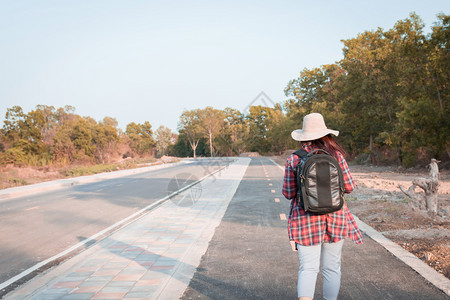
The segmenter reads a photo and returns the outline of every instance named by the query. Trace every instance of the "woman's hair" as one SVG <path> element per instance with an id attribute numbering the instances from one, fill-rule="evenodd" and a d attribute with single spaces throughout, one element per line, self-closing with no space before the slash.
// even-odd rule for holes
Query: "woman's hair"
<path id="1" fill-rule="evenodd" d="M 346 156 L 346 152 L 345 151 L 336 141 L 332 136 L 330 133 L 322 138 L 310 141 L 311 145 L 324 150 L 331 154 L 334 157 L 339 161 L 337 152 L 339 152 L 343 155 Z"/>

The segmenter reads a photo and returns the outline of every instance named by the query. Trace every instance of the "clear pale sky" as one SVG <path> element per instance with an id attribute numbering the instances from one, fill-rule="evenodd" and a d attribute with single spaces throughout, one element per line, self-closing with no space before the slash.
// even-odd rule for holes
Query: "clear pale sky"
<path id="1" fill-rule="evenodd" d="M 232 107 L 243 111 L 262 90 L 275 102 L 283 101 L 285 97 L 283 91 L 288 81 L 298 76 L 300 70 L 336 62 L 342 58 L 342 39 L 356 37 L 357 33 L 381 27 L 385 29 L 392 28 L 396 21 L 407 18 L 413 10 L 425 21 L 427 33 L 436 19 L 436 13 L 449 13 L 450 1 L 397 1 L 310 1 L 122 1 L 68 0 L 40 1 L 0 0 L 0 119 L 2 123 L 7 109 L 18 104 L 27 113 L 39 104 L 56 106 L 73 105 L 77 114 L 100 120 L 107 116 L 116 118 L 123 130 L 128 123 L 149 121 L 155 130 L 162 124 L 176 131 L 179 117 L 183 110 L 212 106 L 219 109 Z"/>

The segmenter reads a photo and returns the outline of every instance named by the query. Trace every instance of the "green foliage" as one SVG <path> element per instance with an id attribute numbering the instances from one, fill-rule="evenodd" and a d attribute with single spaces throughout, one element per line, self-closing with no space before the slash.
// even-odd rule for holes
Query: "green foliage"
<path id="1" fill-rule="evenodd" d="M 187 135 L 183 132 L 180 132 L 175 143 L 175 144 L 169 146 L 167 151 L 169 155 L 173 156 L 182 157 L 190 157 L 194 156 L 192 148 L 190 147 Z"/>
<path id="2" fill-rule="evenodd" d="M 184 135 L 185 139 L 189 144 L 192 150 L 192 156 L 195 158 L 197 154 L 197 148 L 200 140 L 203 136 L 204 132 L 201 125 L 201 121 L 199 117 L 200 113 L 198 109 L 194 110 L 186 110 L 181 114 L 179 123 L 178 128 L 180 135 Z M 177 143 L 178 148 L 182 143 Z"/>
<path id="3" fill-rule="evenodd" d="M 43 166 L 55 164 L 62 166 L 74 163 L 101 163 L 110 162 L 117 154 L 120 141 L 119 132 L 117 128 L 117 122 L 114 118 L 106 117 L 99 123 L 89 117 L 84 117 L 74 114 L 75 109 L 70 106 L 56 109 L 52 106 L 39 105 L 26 115 L 20 106 L 15 106 L 7 110 L 3 127 L 0 131 L 0 164 L 8 164 L 38 166 Z M 141 139 L 137 146 L 139 151 L 149 153 L 153 144 L 151 134 L 151 125 L 147 122 L 138 126 L 140 131 L 137 133 Z"/>
<path id="4" fill-rule="evenodd" d="M 153 137 L 152 127 L 148 121 L 146 121 L 142 124 L 132 122 L 127 125 L 125 133 L 129 140 L 129 144 L 131 149 L 136 153 L 140 155 L 150 155 L 155 144 Z"/>
<path id="5" fill-rule="evenodd" d="M 105 117 L 101 123 L 95 125 L 93 133 L 93 142 L 95 145 L 95 156 L 96 160 L 102 163 L 111 162 L 112 158 L 117 151 L 119 140 L 119 135 L 117 127 L 118 122 L 113 118 L 109 117 Z"/>
<path id="6" fill-rule="evenodd" d="M 354 38 L 344 40 L 344 58 L 336 64 L 301 70 L 299 78 L 290 81 L 285 90 L 286 95 L 293 97 L 284 103 L 288 119 L 299 122 L 305 114 L 315 111 L 323 114 L 329 127 L 340 129 L 340 142 L 355 156 L 362 153 L 369 153 L 371 163 L 378 161 L 375 149 L 396 149 L 399 161 L 405 166 L 415 165 L 419 152 L 427 154 L 428 159 L 432 157 L 447 159 L 450 152 L 449 131 L 450 133 L 448 79 L 450 63 L 449 54 L 450 20 L 449 16 L 439 15 L 430 35 L 426 36 L 423 32 L 424 24 L 416 14 L 411 14 L 409 18 L 397 22 L 393 28 L 385 31 L 381 28 L 359 34 Z"/>
<path id="7" fill-rule="evenodd" d="M 214 145 L 213 144 L 216 137 L 224 126 L 224 119 L 225 117 L 222 111 L 209 106 L 204 109 L 197 110 L 197 117 L 199 121 L 200 128 L 200 132 L 202 132 L 204 136 L 206 136 L 208 140 L 210 157 L 211 155 L 212 157 L 215 153 Z"/>
<path id="8" fill-rule="evenodd" d="M 24 152 L 21 148 L 15 147 L 17 148 L 11 148 L 0 154 L 0 164 L 3 165 L 13 164 L 18 165 L 24 165 L 26 162 L 26 156 Z"/>

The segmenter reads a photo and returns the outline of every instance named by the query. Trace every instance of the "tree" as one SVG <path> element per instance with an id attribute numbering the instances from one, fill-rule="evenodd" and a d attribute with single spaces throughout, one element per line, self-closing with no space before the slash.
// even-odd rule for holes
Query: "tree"
<path id="1" fill-rule="evenodd" d="M 75 108 L 71 106 L 65 106 L 64 108 L 60 108 L 56 109 L 55 114 L 55 120 L 56 124 L 54 129 L 55 133 L 53 137 L 51 143 L 49 140 L 50 147 L 50 151 L 53 157 L 53 160 L 58 164 L 62 166 L 73 162 L 77 156 L 75 146 L 72 139 L 72 134 L 73 128 L 78 121 L 81 117 L 75 114 Z"/>
<path id="2" fill-rule="evenodd" d="M 117 150 L 119 140 L 119 136 L 117 126 L 118 122 L 113 118 L 109 117 L 105 117 L 102 121 L 95 125 L 94 130 L 93 140 L 96 146 L 95 154 L 96 160 L 102 163 L 110 162 L 113 156 Z"/>
<path id="3" fill-rule="evenodd" d="M 128 137 L 130 141 L 130 148 L 134 151 L 140 155 L 150 154 L 155 144 L 153 137 L 152 126 L 147 120 L 142 124 L 132 122 L 127 125 L 125 133 Z"/>
<path id="4" fill-rule="evenodd" d="M 35 165 L 46 163 L 42 159 L 48 160 L 49 153 L 47 145 L 43 141 L 42 134 L 42 130 L 45 125 L 45 120 L 42 111 L 38 110 L 33 111 L 28 114 L 24 114 L 22 108 L 19 106 L 15 106 L 7 110 L 3 128 L 8 148 L 13 148 L 18 150 L 10 150 L 16 153 L 23 153 L 24 159 L 20 162 Z"/>
<path id="5" fill-rule="evenodd" d="M 450 15 L 438 14 L 438 20 L 432 28 L 432 32 L 429 37 L 429 51 L 428 55 L 429 63 L 429 70 L 431 79 L 431 92 L 438 101 L 440 114 L 439 130 L 442 134 L 437 147 L 437 152 L 442 153 L 446 153 L 449 158 L 450 156 L 450 141 L 449 137 L 450 127 L 450 91 L 448 82 L 450 81 L 450 74 L 448 70 L 450 70 Z"/>
<path id="6" fill-rule="evenodd" d="M 248 147 L 248 150 L 255 152 L 266 153 L 272 149 L 272 145 L 269 139 L 270 131 L 272 130 L 274 122 L 274 117 L 276 114 L 273 108 L 265 107 L 260 105 L 256 106 L 251 106 L 249 110 L 249 114 L 245 116 L 248 123 L 249 130 L 248 131 L 248 135 L 246 139 L 246 143 Z"/>
<path id="7" fill-rule="evenodd" d="M 156 147 L 157 151 L 160 156 L 166 155 L 169 145 L 173 144 L 173 138 L 172 133 L 170 129 L 162 125 L 155 131 Z"/>
<path id="8" fill-rule="evenodd" d="M 450 157 L 450 144 L 448 137 L 450 126 L 448 115 L 448 55 L 449 17 L 444 15 L 438 16 L 439 20 L 428 37 L 423 34 L 424 22 L 415 14 L 411 14 L 409 18 L 397 22 L 393 28 L 386 31 L 380 28 L 374 31 L 367 31 L 344 41 L 344 58 L 336 64 L 323 66 L 309 70 L 305 69 L 300 72 L 300 77 L 289 82 L 285 90 L 286 95 L 293 97 L 284 103 L 288 118 L 299 123 L 304 115 L 313 111 L 322 113 L 327 121 L 327 126 L 339 128 L 346 144 L 355 155 L 367 150 L 372 156 L 372 162 L 376 162 L 375 150 L 383 148 L 396 149 L 401 164 L 408 166 L 414 164 L 418 152 L 425 153 L 427 157 L 434 156 L 441 157 L 447 152 Z"/>
<path id="9" fill-rule="evenodd" d="M 399 150 L 399 157 L 403 165 L 412 166 L 416 161 L 418 151 L 425 153 L 427 157 L 440 157 L 445 151 L 449 131 L 448 110 L 446 112 L 445 98 L 448 104 L 448 86 L 446 91 L 446 84 L 441 84 L 441 78 L 446 78 L 449 70 L 440 72 L 440 66 L 436 65 L 436 60 L 441 54 L 448 58 L 448 47 L 446 50 L 442 48 L 445 44 L 424 35 L 423 31 L 424 25 L 422 20 L 415 14 L 411 14 L 408 19 L 398 21 L 393 28 L 385 33 L 391 40 L 392 47 L 397 54 L 397 75 L 398 79 L 397 84 L 401 89 L 401 94 L 398 98 L 400 108 L 397 114 L 398 118 L 393 135 L 393 141 Z M 440 19 L 442 23 L 433 28 L 434 34 L 444 29 L 445 17 L 441 16 Z"/>
<path id="10" fill-rule="evenodd" d="M 230 155 L 239 154 L 244 151 L 245 147 L 245 138 L 247 131 L 247 125 L 245 121 L 245 116 L 239 110 L 227 107 L 223 110 L 224 118 L 224 126 L 223 126 L 220 134 L 222 138 L 220 142 L 218 140 L 218 144 L 221 145 L 222 151 L 223 154 L 230 153 Z"/>
<path id="11" fill-rule="evenodd" d="M 6 114 L 3 128 L 5 136 L 8 142 L 11 143 L 20 139 L 23 138 L 23 133 L 22 129 L 25 124 L 25 114 L 20 106 L 13 106 L 12 108 L 8 108 Z"/>
<path id="12" fill-rule="evenodd" d="M 285 90 L 286 96 L 294 98 L 289 99 L 283 103 L 282 107 L 286 114 L 287 120 L 284 120 L 285 124 L 284 134 L 288 140 L 290 136 L 289 128 L 299 128 L 304 116 L 312 112 L 318 112 L 322 114 L 327 121 L 328 127 L 341 128 L 346 128 L 342 111 L 342 89 L 347 73 L 339 64 L 331 64 L 329 65 L 324 65 L 319 68 L 315 68 L 311 70 L 303 69 L 300 73 L 299 78 L 290 81 Z M 293 147 L 294 145 L 288 143 L 286 146 Z"/>
<path id="13" fill-rule="evenodd" d="M 374 141 L 385 142 L 382 137 L 391 134 L 396 122 L 396 113 L 398 109 L 398 95 L 400 91 L 395 83 L 397 79 L 395 72 L 396 61 L 390 40 L 386 38 L 384 31 L 380 28 L 374 32 L 367 31 L 352 39 L 344 40 L 344 59 L 339 63 L 346 72 L 346 76 L 340 92 L 343 102 L 342 109 L 351 130 L 350 135 L 355 143 L 360 143 L 356 147 L 363 148 L 367 147 L 373 162 L 375 162 L 374 149 Z"/>
<path id="14" fill-rule="evenodd" d="M 85 117 L 80 117 L 71 129 L 70 138 L 75 148 L 75 152 L 74 159 L 76 160 L 92 162 L 94 158 L 94 153 L 96 149 L 93 139 L 93 132 L 92 123 L 90 119 Z"/>
<path id="15" fill-rule="evenodd" d="M 270 111 L 270 128 L 267 135 L 271 148 L 271 152 L 279 153 L 287 149 L 292 149 L 296 148 L 296 142 L 291 138 L 291 134 L 292 130 L 300 125 L 296 122 L 288 118 L 283 112 L 281 104 L 276 104 L 274 109 Z"/>
<path id="16" fill-rule="evenodd" d="M 176 142 L 168 147 L 168 151 L 169 155 L 180 157 L 184 157 L 193 156 L 193 151 L 189 144 L 188 138 L 187 137 L 185 133 L 182 132 L 181 131 L 177 137 Z"/>
<path id="17" fill-rule="evenodd" d="M 199 110 L 198 109 L 194 110 L 186 110 L 181 114 L 179 123 L 178 124 L 178 129 L 180 133 L 185 135 L 189 143 L 189 144 L 193 151 L 193 157 L 196 158 L 196 151 L 200 140 L 202 136 L 202 129 L 200 123 L 199 114 Z"/>
<path id="18" fill-rule="evenodd" d="M 52 142 L 51 149 L 51 153 L 53 154 L 54 160 L 57 164 L 61 165 L 65 165 L 74 161 L 75 153 L 75 146 L 71 138 L 73 127 L 76 121 L 71 119 L 70 121 L 66 121 L 61 124 L 58 128 Z"/>
<path id="19" fill-rule="evenodd" d="M 214 154 L 213 142 L 215 138 L 220 131 L 224 123 L 224 116 L 222 111 L 213 108 L 208 106 L 204 109 L 198 110 L 198 116 L 200 123 L 200 127 L 208 139 L 210 151 L 211 158 Z"/>

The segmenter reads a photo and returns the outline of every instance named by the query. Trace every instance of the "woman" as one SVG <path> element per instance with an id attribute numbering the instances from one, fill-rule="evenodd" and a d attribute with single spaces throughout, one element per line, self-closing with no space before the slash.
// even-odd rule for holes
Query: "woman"
<path id="1" fill-rule="evenodd" d="M 293 251 L 298 251 L 300 262 L 298 281 L 298 296 L 300 300 L 313 299 L 317 276 L 320 264 L 323 277 L 323 298 L 328 299 L 337 299 L 340 287 L 340 281 L 341 273 L 340 268 L 342 247 L 345 237 L 349 237 L 357 244 L 363 244 L 362 236 L 352 215 L 344 203 L 343 208 L 335 212 L 323 215 L 313 215 L 306 212 L 301 206 L 297 194 L 298 189 L 294 174 L 294 170 L 301 160 L 296 154 L 292 154 L 287 160 L 282 194 L 291 201 L 290 212 L 288 223 L 289 237 Z M 302 148 L 308 152 L 317 149 L 324 149 L 338 160 L 344 175 L 345 193 L 351 193 L 355 186 L 344 156 L 345 152 L 332 136 L 337 136 L 339 131 L 328 129 L 321 114 L 311 113 L 303 118 L 303 128 L 292 132 L 291 135 L 293 139 L 302 142 Z"/>

